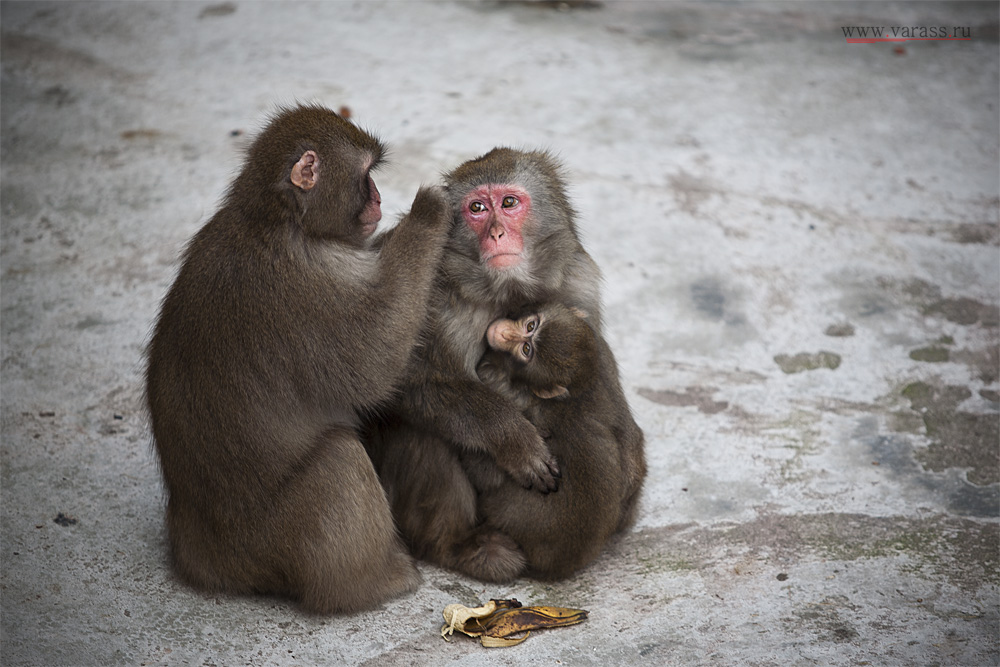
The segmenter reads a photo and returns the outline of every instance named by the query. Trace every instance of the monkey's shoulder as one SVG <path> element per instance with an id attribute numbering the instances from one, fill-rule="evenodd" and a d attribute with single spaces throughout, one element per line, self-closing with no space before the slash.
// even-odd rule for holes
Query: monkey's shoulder
<path id="1" fill-rule="evenodd" d="M 174 337 L 182 347 L 208 351 L 219 348 L 261 349 L 262 358 L 269 357 L 265 350 L 284 348 L 286 357 L 316 353 L 317 341 L 326 340 L 331 329 L 344 319 L 366 320 L 374 310 L 356 305 L 371 293 L 377 276 L 377 255 L 372 252 L 329 243 L 297 244 L 293 241 L 276 242 L 264 235 L 242 234 L 222 214 L 207 223 L 189 243 L 178 275 L 164 301 L 157 332 Z M 295 345 L 288 345 L 291 338 L 300 341 Z"/>

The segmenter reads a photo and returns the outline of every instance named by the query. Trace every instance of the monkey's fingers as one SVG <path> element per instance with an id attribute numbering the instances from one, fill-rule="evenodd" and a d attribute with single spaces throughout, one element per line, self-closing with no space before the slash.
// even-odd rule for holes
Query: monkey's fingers
<path id="1" fill-rule="evenodd" d="M 530 458 L 523 458 L 512 465 L 510 461 L 496 461 L 515 482 L 525 489 L 547 494 L 558 489 L 558 481 L 551 471 L 549 461 L 553 459 L 547 451 Z"/>
<path id="2" fill-rule="evenodd" d="M 539 487 L 535 487 L 544 494 L 546 494 L 557 491 L 559 487 L 559 481 L 562 477 L 562 473 L 556 460 L 550 453 L 543 462 L 545 469 L 539 477 L 543 482 L 545 488 Z"/>
<path id="3" fill-rule="evenodd" d="M 450 210 L 444 190 L 438 186 L 423 186 L 418 190 L 411 208 L 410 217 L 426 225 L 445 226 L 450 222 Z"/>
<path id="4" fill-rule="evenodd" d="M 558 490 L 558 482 L 557 475 L 553 474 L 552 467 L 547 461 L 542 461 L 540 467 L 532 469 L 518 480 L 524 489 L 536 491 L 546 495 L 550 493 Z"/>

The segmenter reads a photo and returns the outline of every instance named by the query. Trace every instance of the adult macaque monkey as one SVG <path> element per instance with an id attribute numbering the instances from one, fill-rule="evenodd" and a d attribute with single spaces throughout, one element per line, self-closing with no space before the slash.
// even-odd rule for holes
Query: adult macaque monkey
<path id="1" fill-rule="evenodd" d="M 384 153 L 380 142 L 326 108 L 302 107 L 280 112 L 250 147 L 244 167 L 231 186 L 221 208 L 188 244 L 179 274 L 164 300 L 148 352 L 147 397 L 153 434 L 168 492 L 167 523 L 174 565 L 183 580 L 208 591 L 273 593 L 295 597 L 307 611 L 323 613 L 363 610 L 416 587 L 420 577 L 396 532 L 384 492 L 357 434 L 359 416 L 392 396 L 421 329 L 451 215 L 441 190 L 420 189 L 410 210 L 378 253 L 364 247 L 381 218 L 380 196 L 371 175 Z"/>
<path id="2" fill-rule="evenodd" d="M 464 454 L 465 468 L 479 495 L 480 516 L 486 525 L 514 539 L 526 556 L 528 573 L 543 578 L 567 577 L 596 558 L 611 536 L 634 523 L 640 490 L 646 473 L 643 434 L 634 421 L 621 388 L 617 366 L 607 343 L 584 321 L 585 313 L 555 303 L 532 309 L 517 320 L 500 319 L 489 326 L 486 337 L 490 348 L 478 366 L 480 379 L 518 406 L 542 434 L 560 464 L 562 475 L 559 493 L 544 495 L 525 490 L 500 473 L 493 462 L 481 454 Z"/>
<path id="3" fill-rule="evenodd" d="M 389 419 L 375 428 L 369 446 L 402 533 L 416 555 L 481 579 L 506 582 L 524 570 L 524 554 L 508 536 L 478 526 L 476 493 L 460 463 L 461 452 L 483 453 L 517 484 L 544 493 L 557 490 L 559 468 L 540 435 L 515 404 L 480 381 L 475 369 L 486 348 L 484 333 L 492 321 L 529 303 L 555 301 L 587 311 L 595 328 L 600 326 L 600 271 L 580 243 L 558 165 L 548 154 L 499 148 L 458 167 L 444 178 L 454 217 L 434 296 L 426 339 L 411 360 L 404 386 Z"/>

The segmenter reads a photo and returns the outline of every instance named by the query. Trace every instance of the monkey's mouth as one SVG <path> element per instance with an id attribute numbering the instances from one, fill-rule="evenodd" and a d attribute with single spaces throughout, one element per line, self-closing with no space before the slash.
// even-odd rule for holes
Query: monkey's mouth
<path id="1" fill-rule="evenodd" d="M 507 268 L 515 266 L 521 262 L 521 254 L 517 253 L 498 253 L 485 259 L 485 263 L 492 268 Z"/>
<path id="2" fill-rule="evenodd" d="M 376 230 L 378 226 L 378 221 L 371 222 L 365 223 L 361 225 L 361 234 L 364 239 L 372 235 Z"/>
<path id="3" fill-rule="evenodd" d="M 500 334 L 502 320 L 497 320 L 492 323 L 489 326 L 486 333 L 486 339 L 489 346 L 494 349 L 500 350 L 500 343 L 503 339 Z"/>

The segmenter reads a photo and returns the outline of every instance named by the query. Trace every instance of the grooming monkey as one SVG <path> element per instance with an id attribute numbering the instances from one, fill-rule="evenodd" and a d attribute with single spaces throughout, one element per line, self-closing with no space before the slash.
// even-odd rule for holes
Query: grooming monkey
<path id="1" fill-rule="evenodd" d="M 596 558 L 611 536 L 634 523 L 639 495 L 646 471 L 643 434 L 634 421 L 621 388 L 617 366 L 608 345 L 585 321 L 586 314 L 555 303 L 530 310 L 517 319 L 500 319 L 489 326 L 486 337 L 489 347 L 477 369 L 483 382 L 518 406 L 544 437 L 559 463 L 562 475 L 558 492 L 545 495 L 526 490 L 499 472 L 493 462 L 478 452 L 462 455 L 470 479 L 479 493 L 479 514 L 485 524 L 512 538 L 526 555 L 528 573 L 543 578 L 567 577 Z"/>
<path id="2" fill-rule="evenodd" d="M 188 244 L 180 270 L 162 305 L 148 352 L 146 392 L 152 430 L 168 493 L 167 523 L 174 566 L 183 579 L 201 590 L 288 595 L 312 613 L 347 612 L 371 607 L 416 587 L 420 577 L 396 532 L 387 499 L 357 433 L 361 417 L 393 395 L 421 329 L 451 215 L 441 189 L 420 189 L 410 210 L 377 253 L 365 246 L 381 218 L 381 197 L 371 175 L 383 157 L 381 142 L 327 109 L 306 106 L 280 111 L 254 142 L 220 209 Z"/>
<path id="3" fill-rule="evenodd" d="M 486 349 L 484 334 L 490 323 L 531 303 L 556 302 L 589 312 L 591 325 L 600 332 L 600 271 L 580 243 L 558 164 L 546 153 L 498 148 L 457 168 L 444 178 L 454 218 L 431 306 L 426 339 L 412 357 L 398 399 L 392 403 L 388 418 L 373 426 L 368 443 L 402 535 L 417 556 L 483 580 L 507 581 L 524 572 L 525 555 L 511 537 L 480 522 L 476 491 L 461 463 L 464 454 L 482 454 L 515 483 L 543 494 L 558 489 L 559 467 L 540 435 L 514 402 L 481 382 L 475 370 Z"/>

